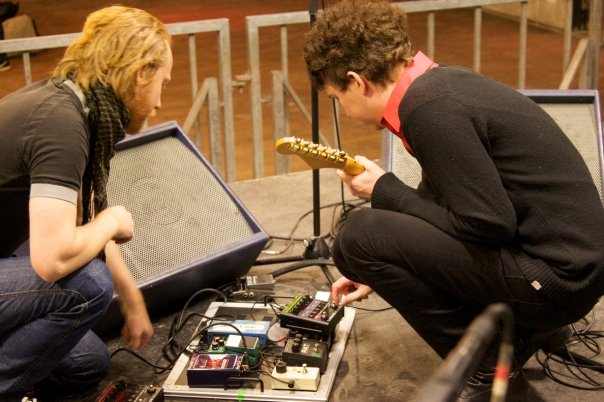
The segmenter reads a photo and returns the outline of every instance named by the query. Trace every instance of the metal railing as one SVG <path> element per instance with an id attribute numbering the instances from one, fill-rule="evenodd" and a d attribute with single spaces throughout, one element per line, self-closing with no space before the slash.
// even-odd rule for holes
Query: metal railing
<path id="1" fill-rule="evenodd" d="M 310 116 L 301 102 L 296 100 L 297 96 L 287 79 L 287 26 L 294 24 L 310 23 L 310 16 L 308 12 L 293 12 L 287 13 L 250 16 L 246 17 L 249 65 L 251 84 L 250 90 L 254 163 L 253 164 L 254 177 L 264 177 L 264 163 L 263 146 L 264 138 L 263 129 L 260 56 L 260 39 L 259 30 L 263 27 L 278 26 L 281 30 L 281 74 L 273 72 L 273 84 L 281 87 L 273 88 L 273 98 L 278 97 L 273 102 L 275 137 L 289 135 L 287 117 L 287 96 L 293 97 L 296 104 L 310 123 Z M 440 11 L 475 7 L 474 24 L 474 56 L 473 69 L 480 72 L 480 60 L 482 12 L 482 7 L 497 4 L 519 3 L 522 5 L 520 21 L 519 70 L 519 87 L 524 89 L 526 66 L 526 44 L 528 20 L 526 9 L 529 0 L 424 0 L 394 3 L 409 13 L 426 12 L 428 17 L 427 26 L 427 54 L 430 58 L 434 58 L 435 50 L 435 12 Z M 279 155 L 275 155 L 275 161 L 276 175 L 289 171 L 289 162 Z"/>
<path id="2" fill-rule="evenodd" d="M 571 59 L 569 57 L 570 53 L 572 29 L 572 22 L 568 21 L 565 26 L 564 37 L 564 75 L 558 89 L 569 89 L 571 83 L 576 76 L 581 65 L 584 67 L 580 79 L 580 88 L 585 89 L 589 88 L 594 89 L 598 88 L 602 22 L 602 0 L 591 0 L 589 12 L 589 29 L 588 36 L 580 40 Z M 567 0 L 567 14 L 572 19 L 572 0 Z"/>
<path id="3" fill-rule="evenodd" d="M 288 98 L 292 99 L 310 125 L 312 120 L 288 80 L 287 27 L 293 24 L 310 23 L 310 16 L 308 12 L 293 12 L 289 13 L 252 16 L 246 17 L 248 46 L 249 67 L 251 84 L 250 88 L 254 166 L 254 177 L 264 177 L 263 128 L 262 103 L 264 99 L 261 92 L 260 43 L 259 28 L 274 26 L 281 27 L 281 70 L 272 72 L 272 92 L 274 139 L 289 134 L 288 107 Z M 528 21 L 528 3 L 533 0 L 424 0 L 395 3 L 409 13 L 427 13 L 427 54 L 430 58 L 435 59 L 435 12 L 465 8 L 474 8 L 474 24 L 473 61 L 472 68 L 480 73 L 481 63 L 481 39 L 483 7 L 494 5 L 515 3 L 520 5 L 519 28 L 518 89 L 524 89 L 526 85 L 526 64 Z M 602 0 L 592 0 L 590 12 L 590 35 L 579 43 L 572 60 L 570 61 L 572 26 L 572 0 L 567 0 L 567 20 L 564 25 L 563 60 L 565 71 L 560 87 L 567 87 L 574 78 L 579 65 L 583 62 L 584 68 L 581 86 L 596 88 L 598 83 L 597 73 L 600 43 Z M 290 172 L 289 158 L 275 154 L 275 174 Z M 385 146 L 381 152 L 385 155 Z"/>
<path id="4" fill-rule="evenodd" d="M 167 28 L 173 36 L 188 35 L 188 41 L 191 95 L 193 104 L 188 113 L 183 129 L 187 131 L 193 127 L 195 131 L 195 144 L 200 147 L 200 138 L 199 113 L 204 104 L 208 103 L 208 131 L 210 147 L 209 153 L 211 163 L 221 175 L 229 180 L 234 180 L 236 176 L 236 161 L 234 157 L 224 160 L 223 154 L 235 155 L 234 124 L 232 90 L 231 52 L 229 20 L 225 18 L 166 24 Z M 32 84 L 31 53 L 42 50 L 66 47 L 81 34 L 79 33 L 64 34 L 6 40 L 0 41 L 0 53 L 6 53 L 17 52 L 22 54 L 25 84 Z M 220 108 L 218 97 L 218 83 L 215 77 L 206 78 L 199 88 L 198 83 L 198 72 L 196 56 L 196 33 L 218 33 L 218 57 L 220 81 L 222 85 L 222 99 L 225 152 L 221 151 Z M 226 173 L 222 166 L 226 163 Z"/>
<path id="5" fill-rule="evenodd" d="M 195 133 L 195 143 L 201 148 L 199 113 L 205 105 L 207 110 L 210 162 L 228 182 L 237 178 L 232 89 L 242 83 L 232 81 L 229 19 L 222 18 L 208 20 L 166 24 L 172 35 L 188 35 L 188 43 L 192 105 L 186 117 L 183 127 L 186 132 L 193 128 Z M 265 176 L 263 149 L 264 145 L 262 105 L 272 97 L 274 137 L 289 135 L 289 102 L 293 103 L 311 125 L 311 117 L 302 101 L 290 83 L 288 77 L 288 27 L 297 24 L 310 24 L 310 14 L 306 11 L 250 16 L 246 17 L 248 60 L 248 75 L 240 76 L 250 81 L 250 103 L 253 167 L 253 178 Z M 409 13 L 427 13 L 427 41 L 426 52 L 429 57 L 435 58 L 435 38 L 436 12 L 465 8 L 474 8 L 472 68 L 479 73 L 481 68 L 481 37 L 483 8 L 492 5 L 516 3 L 520 5 L 519 28 L 518 89 L 524 89 L 526 76 L 527 29 L 528 25 L 527 6 L 531 0 L 425 0 L 394 3 Z M 571 59 L 572 17 L 572 0 L 566 0 L 568 9 L 563 36 L 563 59 L 564 75 L 560 84 L 561 89 L 567 88 L 580 73 L 580 88 L 597 88 L 601 37 L 602 0 L 591 0 L 589 36 L 580 40 Z M 0 41 L 0 53 L 22 53 L 25 81 L 26 85 L 32 82 L 30 54 L 40 50 L 67 47 L 80 33 L 75 33 Z M 263 98 L 261 86 L 260 29 L 265 27 L 280 27 L 280 70 L 272 72 L 272 95 Z M 197 80 L 198 72 L 196 54 L 196 34 L 214 32 L 218 34 L 218 60 L 219 78 L 206 78 L 200 87 Z M 275 166 L 277 174 L 290 171 L 289 160 L 275 153 Z M 329 143 L 321 132 L 322 142 Z M 334 118 L 338 117 L 337 106 Z M 221 111 L 223 116 L 221 125 Z"/>

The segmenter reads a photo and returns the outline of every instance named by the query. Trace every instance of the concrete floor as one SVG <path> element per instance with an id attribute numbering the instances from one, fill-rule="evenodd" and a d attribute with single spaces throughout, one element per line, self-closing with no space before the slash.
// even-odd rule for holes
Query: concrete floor
<path id="1" fill-rule="evenodd" d="M 358 309 L 342 361 L 339 366 L 329 402 L 348 401 L 411 401 L 416 393 L 442 363 L 436 355 L 394 310 L 378 311 L 366 311 Z M 269 235 L 289 237 L 296 221 L 304 214 L 312 210 L 312 176 L 310 170 L 284 175 L 231 183 L 230 186 Z M 533 357 L 525 368 L 531 385 L 531 402 L 562 402 L 603 400 L 601 392 L 578 390 L 558 384 L 545 376 L 538 362 Z M 155 375 L 150 367 L 128 353 L 119 353 L 114 356 L 112 369 L 103 386 L 114 380 L 123 379 L 130 383 L 162 385 L 168 373 Z M 277 277 L 276 294 L 283 295 L 301 293 L 314 294 L 314 290 L 329 290 L 329 285 L 320 268 L 312 266 Z M 151 343 L 141 354 L 150 362 L 157 362 L 161 355 L 161 349 L 168 336 L 168 330 L 175 314 L 154 318 L 154 326 L 156 334 Z M 324 206 L 339 202 L 341 198 L 339 181 L 332 169 L 323 169 L 320 176 L 320 203 Z M 314 234 L 313 218 L 311 213 L 303 219 L 293 236 L 297 238 L 312 238 Z M 368 299 L 354 305 L 361 309 L 379 310 L 389 307 L 375 294 Z M 322 208 L 320 233 L 325 234 L 330 232 L 333 208 Z M 272 272 L 285 264 L 255 266 L 250 272 L 255 274 Z M 599 305 L 590 321 L 595 323 L 594 329 L 602 329 L 604 316 Z M 299 242 L 285 255 L 294 257 L 302 254 L 304 247 Z M 210 300 L 202 300 L 189 310 L 204 312 Z M 121 346 L 119 339 L 107 339 L 107 345 L 112 352 Z M 594 378 L 604 382 L 601 374 L 592 372 Z M 188 399 L 167 397 L 168 401 L 183 401 Z M 282 245 L 276 242 L 271 249 L 280 250 Z M 346 199 L 351 199 L 350 194 L 345 190 Z M 190 324 L 191 332 L 197 322 Z M 262 254 L 259 258 L 273 258 Z M 331 273 L 337 277 L 338 273 L 333 269 Z"/>

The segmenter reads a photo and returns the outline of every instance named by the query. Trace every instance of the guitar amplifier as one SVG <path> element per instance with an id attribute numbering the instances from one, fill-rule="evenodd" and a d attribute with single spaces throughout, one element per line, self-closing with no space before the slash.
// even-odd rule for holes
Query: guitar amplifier
<path id="1" fill-rule="evenodd" d="M 122 256 L 144 296 L 150 314 L 176 310 L 196 291 L 208 287 L 218 287 L 234 281 L 248 272 L 269 238 L 257 222 L 176 123 L 170 122 L 149 128 L 142 133 L 128 137 L 117 145 L 116 155 L 112 158 L 109 180 L 107 188 L 109 205 L 123 205 L 132 215 L 135 225 L 135 232 L 132 240 L 119 246 Z M 94 329 L 99 334 L 116 334 L 123 323 L 116 297 L 107 312 Z"/>

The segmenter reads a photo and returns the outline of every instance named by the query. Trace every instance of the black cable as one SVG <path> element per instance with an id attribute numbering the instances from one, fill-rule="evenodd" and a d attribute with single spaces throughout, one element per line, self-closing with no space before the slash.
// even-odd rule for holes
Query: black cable
<path id="1" fill-rule="evenodd" d="M 273 277 L 276 278 L 287 273 L 292 272 L 298 269 L 310 266 L 332 265 L 334 264 L 327 259 L 314 259 L 312 260 L 306 260 L 291 264 L 283 268 L 276 270 L 272 272 Z"/>
<path id="2" fill-rule="evenodd" d="M 191 296 L 189 298 L 183 307 L 177 321 L 177 327 L 179 327 L 181 322 L 182 316 L 188 307 L 189 304 L 199 295 L 205 293 L 214 293 L 222 297 L 224 302 L 227 302 L 228 298 L 224 293 L 212 288 L 205 288 L 196 292 Z"/>
<path id="3" fill-rule="evenodd" d="M 392 306 L 388 307 L 381 308 L 379 309 L 375 309 L 363 308 L 355 306 L 346 306 L 352 308 L 353 308 L 356 310 L 364 311 L 369 312 L 382 312 L 390 310 L 394 309 L 393 308 Z"/>
<path id="4" fill-rule="evenodd" d="M 289 387 L 290 382 L 293 386 L 293 379 L 288 381 L 286 380 L 280 379 L 276 377 L 275 377 L 270 373 L 263 370 L 255 370 L 250 372 L 264 374 L 277 381 L 283 383 L 288 384 Z M 290 387 L 291 388 L 294 386 Z"/>
<path id="5" fill-rule="evenodd" d="M 222 319 L 221 317 L 210 317 L 197 313 L 192 313 L 183 319 L 184 313 L 194 298 L 203 293 L 214 293 L 222 297 L 224 302 L 228 300 L 226 295 L 222 292 L 215 289 L 208 288 L 204 288 L 193 294 L 187 301 L 183 307 L 179 315 L 175 317 L 169 330 L 168 338 L 162 348 L 162 355 L 158 360 L 158 362 L 164 359 L 169 363 L 166 367 L 149 361 L 139 354 L 127 348 L 118 348 L 110 355 L 112 357 L 121 352 L 126 352 L 134 356 L 154 369 L 155 375 L 160 374 L 173 368 L 173 366 L 182 353 L 186 351 L 190 344 L 201 332 L 214 325 L 233 325 L 226 322 L 213 324 L 193 333 L 185 344 L 185 346 L 178 344 L 175 339 L 183 329 L 188 321 L 193 317 L 200 317 L 209 321 L 212 320 L 216 321 Z M 247 351 L 247 346 L 242 334 L 235 326 L 234 328 L 242 337 L 245 351 Z"/>
<path id="6" fill-rule="evenodd" d="M 171 327 L 169 331 L 168 338 L 163 347 L 162 348 L 162 355 L 164 359 L 170 363 L 177 359 L 178 356 L 182 347 L 175 339 L 180 333 L 184 326 L 192 317 L 199 316 L 203 318 L 208 319 L 209 318 L 201 314 L 196 313 L 192 313 L 186 317 L 178 328 L 175 327 L 176 322 L 176 318 L 174 319 Z"/>
<path id="7" fill-rule="evenodd" d="M 128 348 L 119 348 L 112 352 L 111 357 L 112 358 L 117 354 L 123 352 L 129 353 L 130 354 L 142 361 L 149 366 L 155 368 L 160 369 L 164 369 L 164 367 L 162 366 L 158 366 L 153 363 L 152 363 L 139 354 L 135 352 Z"/>
<path id="8" fill-rule="evenodd" d="M 288 241 L 292 240 L 296 242 L 302 242 L 307 239 L 303 238 L 292 238 L 284 236 L 272 235 L 270 235 L 270 238 L 274 240 L 277 240 Z"/>
<path id="9" fill-rule="evenodd" d="M 332 110 L 334 121 L 335 130 L 336 138 L 336 149 L 342 149 L 341 146 L 340 137 L 339 122 L 337 110 L 337 100 L 334 98 L 332 98 Z M 344 183 L 340 180 L 340 195 L 342 208 L 342 212 L 344 219 L 347 213 L 345 205 Z"/>
<path id="10" fill-rule="evenodd" d="M 331 229 L 329 235 L 331 239 L 335 239 L 335 238 L 341 227 L 346 221 L 350 212 L 361 208 L 365 205 L 369 203 L 368 201 L 364 200 L 360 200 L 360 203 L 354 204 L 350 202 L 344 204 L 343 209 L 340 214 L 339 218 L 334 217 L 338 208 L 334 208 L 334 213 L 332 217 L 332 222 Z"/>
<path id="11" fill-rule="evenodd" d="M 604 337 L 604 331 L 591 330 L 595 325 L 595 313 L 592 309 L 590 321 L 587 317 L 571 325 L 573 331 L 565 346 L 559 350 L 549 353 L 538 351 L 535 356 L 538 363 L 542 366 L 543 372 L 546 376 L 555 382 L 573 389 L 586 390 L 604 390 L 604 386 L 593 374 L 597 373 L 604 374 L 604 363 L 594 360 L 601 354 L 601 348 L 597 340 Z M 592 356 L 584 356 L 585 351 Z M 580 324 L 584 324 L 584 328 L 579 328 Z"/>
<path id="12" fill-rule="evenodd" d="M 338 207 L 342 207 L 344 205 L 343 217 L 336 221 L 333 217 L 332 220 L 331 231 L 326 234 L 321 235 L 322 238 L 329 239 L 334 237 L 334 227 L 345 220 L 345 216 L 349 211 L 360 207 L 365 204 L 370 203 L 365 200 L 351 200 L 349 201 L 340 201 L 324 205 L 319 208 L 322 209 L 334 207 L 334 215 Z M 286 247 L 280 250 L 262 250 L 262 253 L 266 254 L 275 255 L 283 254 L 291 248 L 295 242 L 309 240 L 307 239 L 295 238 L 294 234 L 300 225 L 304 218 L 312 214 L 315 210 L 309 210 L 301 215 L 296 221 L 288 236 L 283 236 L 269 235 L 269 239 L 275 239 L 288 241 Z M 254 265 L 266 265 L 274 263 L 287 262 L 291 262 L 291 257 L 284 257 L 285 261 L 278 260 L 277 258 L 263 259 L 257 260 Z"/>
<path id="13" fill-rule="evenodd" d="M 162 366 L 150 362 L 142 356 L 128 348 L 119 348 L 112 352 L 111 357 L 112 358 L 119 353 L 124 352 L 128 353 L 137 358 L 146 364 L 154 369 L 154 374 L 160 374 L 164 372 L 172 369 L 177 359 L 182 353 L 186 348 L 185 346 L 177 355 L 174 359 L 168 361 L 169 364 L 166 366 Z M 198 334 L 195 334 L 189 341 L 187 344 L 187 348 L 194 338 Z"/>
<path id="14" fill-rule="evenodd" d="M 292 228 L 290 231 L 289 240 L 288 244 L 285 249 L 279 251 L 275 251 L 271 254 L 281 254 L 287 251 L 293 244 L 294 234 L 305 217 L 314 213 L 314 209 L 312 209 L 304 213 L 297 219 Z M 319 209 L 327 208 L 328 207 L 333 206 L 330 204 L 328 205 L 319 207 Z M 269 253 L 266 250 L 265 253 Z M 270 236 L 273 237 L 275 236 Z"/>

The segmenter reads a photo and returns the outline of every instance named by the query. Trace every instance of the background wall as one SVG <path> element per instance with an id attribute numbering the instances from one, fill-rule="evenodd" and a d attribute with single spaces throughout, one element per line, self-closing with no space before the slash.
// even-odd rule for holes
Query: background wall
<path id="1" fill-rule="evenodd" d="M 563 30 L 566 17 L 566 4 L 567 0 L 534 0 L 529 2 L 528 9 L 528 15 L 529 21 L 541 26 L 551 28 L 557 30 Z M 503 15 L 510 17 L 518 18 L 520 14 L 521 4 L 508 4 L 506 5 L 495 5 L 487 7 L 490 12 Z"/>

